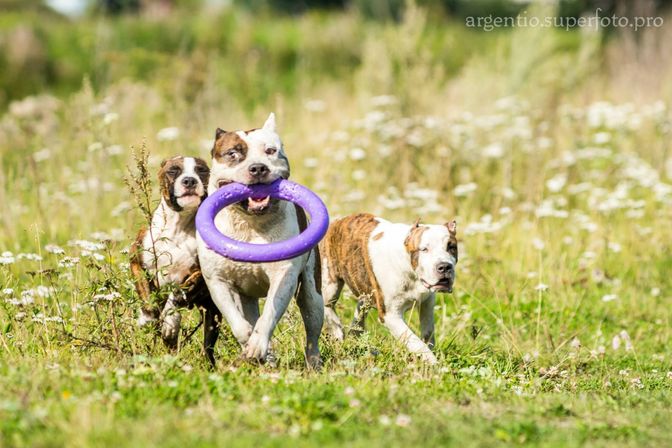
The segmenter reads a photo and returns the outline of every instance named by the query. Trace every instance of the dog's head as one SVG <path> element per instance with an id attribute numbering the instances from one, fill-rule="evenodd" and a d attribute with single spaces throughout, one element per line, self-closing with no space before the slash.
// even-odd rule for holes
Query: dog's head
<path id="1" fill-rule="evenodd" d="M 455 280 L 455 266 L 458 260 L 458 246 L 456 236 L 456 222 L 452 221 L 443 225 L 421 225 L 418 220 L 411 228 L 404 242 L 405 247 L 410 257 L 412 267 L 425 287 L 432 291 L 441 291 L 452 292 L 453 285 Z"/>
<path id="2" fill-rule="evenodd" d="M 284 151 L 283 144 L 276 130 L 275 117 L 272 112 L 262 127 L 248 131 L 234 131 L 228 132 L 218 128 L 216 132 L 214 145 L 212 149 L 212 173 L 209 187 L 211 192 L 231 182 L 236 182 L 249 185 L 262 183 L 266 184 L 271 183 L 280 178 L 288 179 L 290 172 L 289 163 Z M 266 198 L 250 198 L 238 204 L 238 207 L 248 214 L 263 214 L 273 210 L 278 201 Z"/>
<path id="3" fill-rule="evenodd" d="M 176 156 L 167 159 L 162 162 L 158 175 L 162 197 L 168 206 L 172 209 L 178 212 L 187 211 L 195 211 L 207 195 L 206 186 L 208 183 L 210 171 L 206 162 L 199 158 Z"/>

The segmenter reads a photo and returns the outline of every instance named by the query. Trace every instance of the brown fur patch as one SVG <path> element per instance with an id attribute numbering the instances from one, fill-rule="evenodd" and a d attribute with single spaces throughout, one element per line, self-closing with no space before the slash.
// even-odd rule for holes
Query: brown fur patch
<path id="1" fill-rule="evenodd" d="M 420 244 L 422 235 L 428 228 L 420 226 L 419 222 L 416 222 L 412 227 L 409 233 L 404 242 L 405 247 L 410 256 L 411 264 L 412 268 L 415 269 L 417 268 L 418 264 Z"/>
<path id="2" fill-rule="evenodd" d="M 131 247 L 129 252 L 130 258 L 130 269 L 135 282 L 135 289 L 142 302 L 142 308 L 145 312 L 158 318 L 160 312 L 152 302 L 151 295 L 157 288 L 155 281 L 150 281 L 148 274 L 144 268 L 142 261 L 143 241 L 147 232 L 147 228 L 143 226 L 138 233 L 136 238 Z"/>
<path id="3" fill-rule="evenodd" d="M 210 170 L 208 165 L 206 161 L 200 158 L 194 158 L 195 162 L 195 172 L 200 179 L 205 189 L 207 190 L 209 180 Z"/>
<path id="4" fill-rule="evenodd" d="M 324 253 L 328 259 L 330 280 L 336 281 L 340 280 L 344 281 L 356 296 L 370 295 L 374 298 L 379 315 L 379 320 L 384 321 L 385 307 L 381 289 L 373 271 L 368 249 L 369 238 L 378 223 L 372 214 L 355 214 L 340 219 L 332 223 L 324 240 L 323 247 Z"/>
<path id="5" fill-rule="evenodd" d="M 158 178 L 160 187 L 160 192 L 166 203 L 173 207 L 175 206 L 173 199 L 174 196 L 173 189 L 175 181 L 184 170 L 184 159 L 178 156 L 164 160 L 161 164 L 158 174 Z"/>
<path id="6" fill-rule="evenodd" d="M 372 237 L 372 240 L 376 240 L 376 241 L 382 238 L 384 234 L 384 232 L 380 232 L 378 233 Z"/>
<path id="7" fill-rule="evenodd" d="M 244 140 L 235 132 L 224 132 L 219 134 L 215 142 L 211 152 L 213 159 L 220 163 L 230 166 L 234 166 L 246 159 L 248 147 Z"/>

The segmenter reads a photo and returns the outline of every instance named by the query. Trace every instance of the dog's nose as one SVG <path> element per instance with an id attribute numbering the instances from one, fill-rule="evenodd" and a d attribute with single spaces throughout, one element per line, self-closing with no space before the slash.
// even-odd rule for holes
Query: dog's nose
<path id="1" fill-rule="evenodd" d="M 248 169 L 249 173 L 254 177 L 260 178 L 268 174 L 269 170 L 268 166 L 262 163 L 255 163 L 251 165 L 250 165 Z"/>
<path id="2" fill-rule="evenodd" d="M 182 185 L 187 188 L 195 188 L 197 185 L 197 180 L 193 177 L 184 177 L 182 180 Z"/>
<path id="3" fill-rule="evenodd" d="M 443 262 L 445 263 L 438 263 L 436 266 L 436 271 L 440 274 L 444 275 L 450 273 L 453 269 L 454 267 L 452 263 L 448 262 Z"/>

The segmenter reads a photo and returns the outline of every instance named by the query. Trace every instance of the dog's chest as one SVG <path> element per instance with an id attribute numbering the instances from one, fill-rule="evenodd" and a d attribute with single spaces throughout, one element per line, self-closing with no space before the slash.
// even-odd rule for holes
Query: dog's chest
<path id="1" fill-rule="evenodd" d="M 197 263 L 197 242 L 194 234 L 176 229 L 154 229 L 153 233 L 148 232 L 143 242 L 144 249 L 143 256 L 143 263 L 146 269 L 155 274 L 160 286 L 170 283 L 181 283 L 193 270 Z"/>
<path id="2" fill-rule="evenodd" d="M 265 297 L 273 278 L 287 271 L 288 267 L 296 265 L 298 270 L 301 264 L 291 260 L 271 263 L 243 263 L 230 260 L 210 250 L 205 250 L 204 244 L 202 240 L 198 243 L 202 246 L 199 257 L 201 268 L 205 275 L 209 276 L 215 273 L 243 294 L 252 297 Z M 234 214 L 224 212 L 219 214 L 215 219 L 215 225 L 220 232 L 235 240 L 258 244 L 265 244 L 290 238 L 298 234 L 299 230 L 295 216 L 290 215 L 284 206 L 278 213 L 283 214 L 274 220 L 269 220 L 268 226 L 262 226 L 252 227 L 247 223 L 236 218 Z M 263 250 L 262 246 L 259 250 Z"/>

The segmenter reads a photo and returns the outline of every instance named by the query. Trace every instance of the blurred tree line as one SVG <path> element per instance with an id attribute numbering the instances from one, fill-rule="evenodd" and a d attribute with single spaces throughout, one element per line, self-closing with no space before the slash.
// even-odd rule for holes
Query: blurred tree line
<path id="1" fill-rule="evenodd" d="M 219 0 L 223 3 L 234 3 L 238 6 L 252 10 L 271 10 L 293 14 L 305 12 L 312 9 L 355 9 L 367 17 L 377 19 L 398 19 L 402 17 L 406 0 Z M 600 9 L 602 15 L 612 15 L 629 16 L 656 13 L 672 5 L 672 0 L 558 0 L 558 16 L 577 17 L 582 14 Z M 533 1 L 495 0 L 416 0 L 417 4 L 436 12 L 458 17 L 489 15 L 503 17 L 515 16 Z M 91 0 L 97 1 L 99 9 L 114 14 L 139 11 L 144 8 L 189 9 L 192 10 L 205 2 L 214 0 Z"/>
<path id="2" fill-rule="evenodd" d="M 309 82 L 318 83 L 328 79 L 349 80 L 361 62 L 364 42 L 368 33 L 382 27 L 378 22 L 401 19 L 405 4 L 403 0 L 89 0 L 85 16 L 77 19 L 65 16 L 46 6 L 46 0 L 0 0 L 0 111 L 11 101 L 43 91 L 61 95 L 78 90 L 86 76 L 95 89 L 123 79 L 146 81 L 154 87 L 189 100 L 205 82 L 214 82 L 240 96 L 239 100 L 251 106 L 278 92 L 287 94 Z M 464 26 L 464 16 L 514 16 L 527 5 L 519 1 L 503 0 L 415 0 L 430 11 L 420 44 L 446 77 L 457 73 L 471 55 L 488 51 L 494 39 L 493 34 Z M 559 15 L 575 16 L 602 8 L 603 14 L 636 15 L 656 14 L 672 4 L 672 0 L 659 1 L 591 0 L 564 0 L 559 3 Z M 578 40 L 574 34 L 563 32 L 570 49 Z M 295 21 L 294 14 L 308 13 L 305 20 Z M 171 91 L 179 81 L 182 88 L 179 93 Z M 347 16 L 337 14 L 343 10 L 356 12 Z M 454 45 L 467 40 L 470 45 Z"/>

